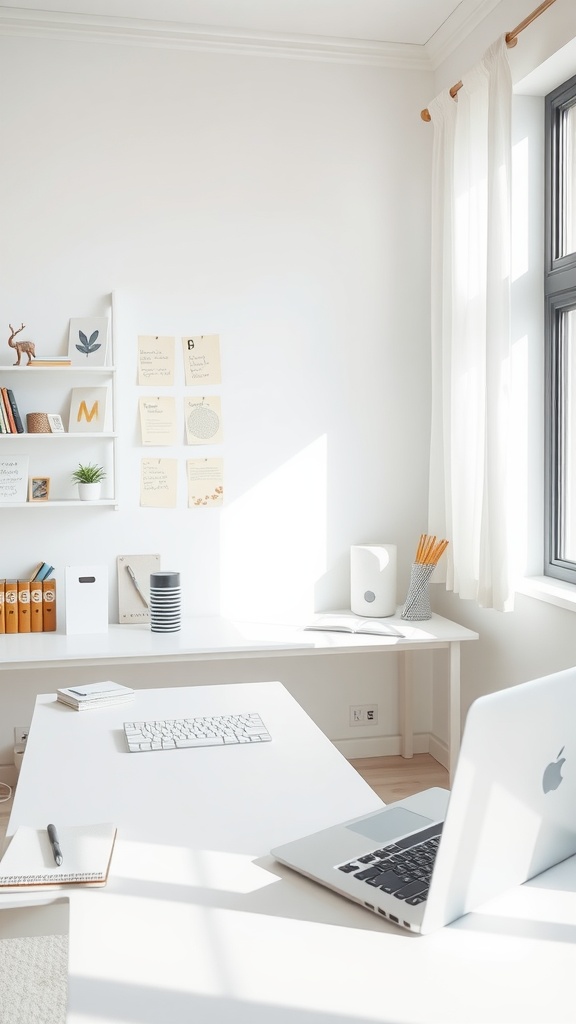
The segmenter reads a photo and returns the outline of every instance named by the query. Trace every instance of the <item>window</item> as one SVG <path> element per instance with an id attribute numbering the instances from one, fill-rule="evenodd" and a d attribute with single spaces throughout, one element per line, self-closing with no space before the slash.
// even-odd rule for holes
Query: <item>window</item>
<path id="1" fill-rule="evenodd" d="M 545 337 L 546 506 L 545 510 L 546 536 L 545 574 L 576 584 L 576 76 L 546 97 L 546 235 L 545 288 L 546 316 Z"/>

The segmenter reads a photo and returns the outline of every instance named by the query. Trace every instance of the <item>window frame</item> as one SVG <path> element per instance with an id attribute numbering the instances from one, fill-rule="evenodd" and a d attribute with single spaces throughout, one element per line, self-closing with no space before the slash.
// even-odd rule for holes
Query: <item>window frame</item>
<path id="1" fill-rule="evenodd" d="M 564 220 L 562 213 L 562 135 L 560 124 L 564 111 L 576 103 L 576 75 L 546 96 L 545 103 L 545 256 L 544 279 L 545 314 L 544 336 L 545 344 L 545 445 L 544 574 L 576 585 L 576 562 L 561 557 L 562 533 L 561 513 L 562 503 L 562 449 L 563 387 L 562 365 L 563 353 L 562 315 L 576 308 L 576 252 L 560 256 Z"/>

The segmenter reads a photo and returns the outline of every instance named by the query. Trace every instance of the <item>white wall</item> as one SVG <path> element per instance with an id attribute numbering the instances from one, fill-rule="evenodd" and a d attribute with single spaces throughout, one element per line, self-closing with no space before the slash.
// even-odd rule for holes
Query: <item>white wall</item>
<path id="1" fill-rule="evenodd" d="M 54 563 L 62 598 L 64 565 L 101 561 L 110 569 L 110 616 L 114 620 L 116 554 L 160 550 L 163 567 L 182 571 L 185 611 L 289 618 L 348 603 L 349 545 L 377 540 L 399 544 L 399 601 L 404 595 L 417 536 L 425 528 L 429 405 L 429 176 L 431 134 L 418 115 L 431 92 L 432 76 L 421 72 L 40 38 L 1 37 L 0 92 L 11 99 L 0 110 L 4 157 L 0 166 L 2 311 L 6 325 L 24 320 L 40 354 L 65 349 L 69 317 L 102 314 L 111 292 L 118 292 L 120 314 L 118 336 L 120 510 L 2 509 L 2 576 L 21 576 L 41 558 Z M 200 452 L 183 446 L 171 452 L 181 464 L 181 496 L 177 510 L 140 509 L 135 483 L 143 450 L 137 442 L 136 334 L 219 332 L 222 344 L 224 445 L 226 501 L 222 511 L 185 509 L 184 460 Z M 316 695 L 300 694 L 330 736 L 347 737 L 348 703 L 379 702 L 382 708 L 377 733 L 396 735 L 395 688 L 380 689 L 380 680 L 394 682 L 395 669 L 372 666 L 361 676 L 344 660 L 313 671 Z M 28 721 L 35 684 L 20 676 L 2 681 L 0 764 L 9 752 L 12 725 Z M 420 730 L 431 727 L 429 690 L 424 686 Z M 309 665 L 291 685 L 311 676 Z"/>

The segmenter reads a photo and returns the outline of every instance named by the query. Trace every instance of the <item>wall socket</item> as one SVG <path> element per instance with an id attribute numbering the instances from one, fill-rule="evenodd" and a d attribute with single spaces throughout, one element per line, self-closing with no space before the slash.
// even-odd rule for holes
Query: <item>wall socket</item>
<path id="1" fill-rule="evenodd" d="M 14 729 L 14 744 L 17 746 L 23 746 L 26 744 L 29 732 L 29 726 L 15 726 Z"/>
<path id="2" fill-rule="evenodd" d="M 365 726 L 377 724 L 378 720 L 378 705 L 359 705 L 349 706 L 349 722 L 350 726 Z"/>

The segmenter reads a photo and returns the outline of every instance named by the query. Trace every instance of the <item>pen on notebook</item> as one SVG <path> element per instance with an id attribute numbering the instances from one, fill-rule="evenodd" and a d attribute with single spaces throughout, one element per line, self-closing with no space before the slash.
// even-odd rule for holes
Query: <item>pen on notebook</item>
<path id="1" fill-rule="evenodd" d="M 47 831 L 55 862 L 58 867 L 63 863 L 63 858 L 56 829 L 52 823 L 47 826 Z"/>
<path id="2" fill-rule="evenodd" d="M 138 593 L 144 605 L 148 608 L 148 603 L 139 585 L 131 566 L 127 564 L 126 569 L 136 590 Z"/>

